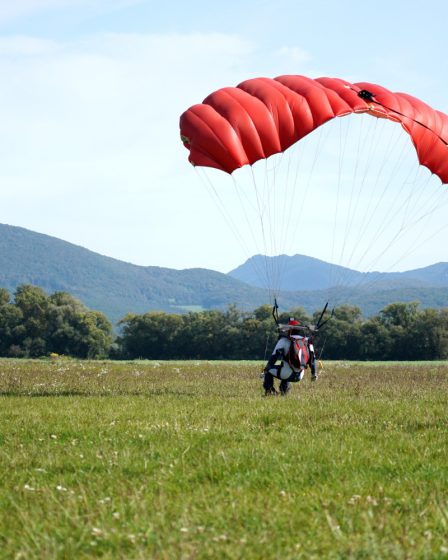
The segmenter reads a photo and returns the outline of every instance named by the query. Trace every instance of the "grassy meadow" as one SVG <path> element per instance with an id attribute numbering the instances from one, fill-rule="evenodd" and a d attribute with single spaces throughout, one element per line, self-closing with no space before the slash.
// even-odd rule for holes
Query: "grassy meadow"
<path id="1" fill-rule="evenodd" d="M 263 397 L 259 375 L 262 364 L 254 362 L 128 362 L 56 360 L 4 360 L 0 360 L 0 559 L 80 559 L 93 557 L 135 559 L 243 559 L 376 558 L 381 559 L 448 558 L 448 448 L 447 425 L 448 363 L 367 363 L 327 362 L 318 382 L 312 385 L 308 376 L 286 397 Z"/>

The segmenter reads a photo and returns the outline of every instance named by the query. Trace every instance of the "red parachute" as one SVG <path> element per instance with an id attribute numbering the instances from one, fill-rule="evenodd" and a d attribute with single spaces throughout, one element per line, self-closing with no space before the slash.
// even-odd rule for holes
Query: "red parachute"
<path id="1" fill-rule="evenodd" d="M 432 108 L 420 100 L 405 93 L 394 93 L 381 86 L 364 82 L 352 84 L 341 79 L 324 77 L 316 79 L 295 75 L 287 75 L 274 78 L 258 78 L 245 81 L 234 88 L 230 87 L 220 89 L 210 95 L 200 104 L 192 106 L 180 118 L 181 139 L 190 152 L 189 160 L 193 165 L 216 168 L 231 173 L 237 169 L 285 150 L 318 127 L 334 118 L 356 113 L 364 113 L 398 122 L 410 136 L 417 152 L 419 162 L 440 178 L 443 184 L 448 183 L 448 116 Z"/>

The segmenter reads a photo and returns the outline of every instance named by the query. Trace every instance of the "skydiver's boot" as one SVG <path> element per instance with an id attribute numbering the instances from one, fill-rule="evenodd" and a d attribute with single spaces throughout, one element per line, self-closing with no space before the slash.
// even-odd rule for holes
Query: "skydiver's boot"
<path id="1" fill-rule="evenodd" d="M 277 395 L 278 394 L 275 388 L 274 387 L 274 377 L 267 368 L 264 370 L 263 387 L 265 390 L 265 396 Z"/>
<path id="2" fill-rule="evenodd" d="M 280 393 L 282 396 L 286 396 L 289 392 L 291 389 L 291 385 L 288 381 L 284 380 L 283 379 L 280 383 Z"/>

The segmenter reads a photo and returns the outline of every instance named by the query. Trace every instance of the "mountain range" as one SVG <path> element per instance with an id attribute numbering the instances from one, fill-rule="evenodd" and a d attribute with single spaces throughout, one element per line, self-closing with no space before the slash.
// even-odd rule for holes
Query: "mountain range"
<path id="1" fill-rule="evenodd" d="M 401 272 L 361 272 L 342 266 L 328 263 L 315 258 L 301 255 L 288 256 L 284 255 L 273 257 L 261 255 L 255 255 L 228 274 L 234 278 L 254 286 L 265 287 L 266 277 L 275 277 L 275 272 L 281 270 L 280 281 L 277 287 L 279 291 L 313 290 L 327 290 L 336 285 L 354 288 L 370 286 L 375 288 L 420 287 L 432 288 L 437 287 L 448 287 L 448 263 L 439 263 L 422 268 Z"/>
<path id="2" fill-rule="evenodd" d="M 269 259 L 272 266 L 284 268 L 282 291 L 278 301 L 284 310 L 300 306 L 311 312 L 321 307 L 329 299 L 332 305 L 343 303 L 358 304 L 366 315 L 375 313 L 390 302 L 419 300 L 423 306 L 444 307 L 448 305 L 448 263 L 440 263 L 421 269 L 400 273 L 363 273 L 331 265 L 323 261 L 302 255 L 273 257 L 255 256 L 228 274 L 200 268 L 178 270 L 154 266 L 139 266 L 101 255 L 84 248 L 53 237 L 15 226 L 0 224 L 0 286 L 12 292 L 21 284 L 32 284 L 41 287 L 49 293 L 56 291 L 68 291 L 89 307 L 103 312 L 115 323 L 129 312 L 140 313 L 152 310 L 159 310 L 174 313 L 207 309 L 225 309 L 231 304 L 248 311 L 270 301 L 269 294 L 253 272 Z M 331 274 L 344 278 L 344 288 L 334 287 L 329 279 Z"/>

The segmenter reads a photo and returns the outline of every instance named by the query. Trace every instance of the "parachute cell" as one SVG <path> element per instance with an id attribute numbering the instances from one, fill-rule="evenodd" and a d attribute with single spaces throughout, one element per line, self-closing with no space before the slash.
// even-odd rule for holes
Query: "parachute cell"
<path id="1" fill-rule="evenodd" d="M 419 162 L 439 177 L 443 184 L 448 183 L 448 116 L 432 108 L 420 100 L 405 93 L 394 93 L 379 85 L 361 82 L 352 84 L 341 79 L 324 77 L 315 79 L 294 75 L 288 75 L 275 78 L 257 78 L 244 81 L 236 87 L 223 88 L 211 94 L 202 103 L 190 107 L 180 118 L 181 139 L 190 153 L 189 160 L 193 165 L 217 168 L 230 174 L 237 169 L 283 151 L 320 126 L 334 118 L 356 113 L 364 113 L 398 122 L 410 136 L 416 150 Z"/>

